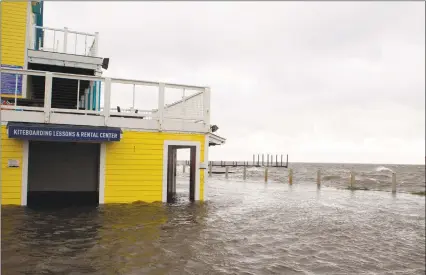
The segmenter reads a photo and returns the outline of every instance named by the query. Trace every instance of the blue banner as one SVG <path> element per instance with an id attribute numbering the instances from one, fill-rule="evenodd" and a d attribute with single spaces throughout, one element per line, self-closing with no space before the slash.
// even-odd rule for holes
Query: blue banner
<path id="1" fill-rule="evenodd" d="M 17 95 L 20 96 L 22 95 L 22 83 L 23 75 L 19 75 L 7 73 L 1 73 L 1 94 L 12 95 L 16 94 L 15 93 L 15 89 Z M 24 67 L 20 66 L 16 66 L 1 64 L 1 67 L 6 68 L 21 69 Z"/>
<path id="2" fill-rule="evenodd" d="M 30 125 L 8 124 L 8 138 L 16 138 L 28 140 L 53 141 L 60 141 L 77 142 L 81 141 L 88 142 L 97 142 L 120 141 L 121 135 L 121 128 L 93 127 L 79 127 L 74 125 L 70 126 L 55 126 L 43 125 L 39 126 L 34 124 Z"/>

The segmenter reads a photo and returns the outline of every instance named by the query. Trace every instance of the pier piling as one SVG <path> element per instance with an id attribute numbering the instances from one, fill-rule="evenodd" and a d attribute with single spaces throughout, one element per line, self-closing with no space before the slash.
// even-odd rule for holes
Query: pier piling
<path id="1" fill-rule="evenodd" d="M 244 166 L 243 171 L 243 180 L 246 180 L 246 176 L 247 168 L 248 167 Z"/>
<path id="2" fill-rule="evenodd" d="M 289 176 L 288 174 L 289 180 L 289 184 L 292 185 L 293 181 L 293 169 L 289 169 Z"/>
<path id="3" fill-rule="evenodd" d="M 264 174 L 265 178 L 265 183 L 269 182 L 268 181 L 268 167 L 265 167 L 265 176 Z"/>
<path id="4" fill-rule="evenodd" d="M 183 168 L 183 173 L 185 173 L 185 169 L 186 165 L 184 163 Z"/>
<path id="5" fill-rule="evenodd" d="M 394 171 L 392 174 L 392 193 L 394 193 L 395 195 L 396 191 L 396 174 Z"/>
<path id="6" fill-rule="evenodd" d="M 353 171 L 351 171 L 350 174 L 350 187 L 351 189 L 354 188 L 355 182 L 355 175 Z"/>
<path id="7" fill-rule="evenodd" d="M 212 165 L 213 167 L 212 162 L 210 162 L 209 169 L 209 177 L 213 176 L 212 175 Z"/>
<path id="8" fill-rule="evenodd" d="M 317 186 L 320 186 L 321 184 L 321 171 L 319 168 L 317 171 Z"/>
<path id="9" fill-rule="evenodd" d="M 228 179 L 229 168 L 230 167 L 226 166 L 225 171 L 225 178 Z"/>

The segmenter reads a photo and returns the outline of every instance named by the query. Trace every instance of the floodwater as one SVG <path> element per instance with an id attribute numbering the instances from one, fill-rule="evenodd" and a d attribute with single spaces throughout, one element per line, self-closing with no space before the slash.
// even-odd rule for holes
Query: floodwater
<path id="1" fill-rule="evenodd" d="M 209 195 L 207 202 L 190 204 L 187 200 L 188 187 L 186 175 L 179 174 L 178 189 L 181 193 L 178 203 L 169 205 L 157 204 L 106 205 L 95 208 L 72 208 L 57 210 L 32 210 L 20 207 L 2 207 L 2 274 L 126 274 L 351 274 L 425 274 L 425 197 L 403 193 L 393 195 L 388 191 L 351 191 L 339 188 L 345 185 L 346 179 L 327 184 L 318 189 L 315 184 L 316 173 L 312 166 L 295 168 L 294 185 L 284 183 L 286 172 L 270 171 L 270 183 L 262 183 L 262 170 L 255 168 L 249 169 L 248 179 L 242 182 L 240 173 L 230 174 L 227 181 L 223 175 L 213 175 L 206 188 Z M 406 191 L 424 191 L 424 166 L 410 167 L 405 180 Z M 373 166 L 369 168 L 362 166 L 365 174 L 381 174 L 385 169 Z M 347 169 L 337 166 L 328 170 Z M 381 189 L 387 189 L 384 178 Z M 388 166 L 382 166 L 388 169 L 396 169 Z"/>

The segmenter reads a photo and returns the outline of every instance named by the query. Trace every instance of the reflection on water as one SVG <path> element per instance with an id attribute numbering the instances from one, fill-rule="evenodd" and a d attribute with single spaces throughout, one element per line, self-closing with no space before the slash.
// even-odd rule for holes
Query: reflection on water
<path id="1" fill-rule="evenodd" d="M 395 196 L 385 192 L 335 190 L 324 186 L 319 189 L 313 184 L 287 184 L 217 179 L 213 178 L 208 185 L 209 201 L 205 203 L 189 203 L 183 193 L 175 205 L 153 204 L 108 205 L 95 208 L 71 208 L 59 210 L 30 210 L 19 207 L 2 207 L 2 274 L 203 274 L 356 274 L 396 272 L 400 274 L 425 274 L 425 198 L 402 193 Z M 178 190 L 185 190 L 181 177 Z"/>

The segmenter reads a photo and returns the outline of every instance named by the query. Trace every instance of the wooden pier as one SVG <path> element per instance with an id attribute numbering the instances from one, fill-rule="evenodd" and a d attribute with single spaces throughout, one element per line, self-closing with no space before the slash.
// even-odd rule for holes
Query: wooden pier
<path id="1" fill-rule="evenodd" d="M 264 154 L 253 154 L 253 161 L 209 161 L 209 167 L 269 167 L 284 168 L 288 168 L 288 154 L 284 162 L 283 158 L 284 155 L 280 154 L 280 158 L 278 154 L 275 155 L 271 154 L 266 154 L 266 159 Z M 180 161 L 179 164 L 182 165 L 189 165 L 189 161 Z M 257 155 L 257 160 L 256 158 Z"/>

